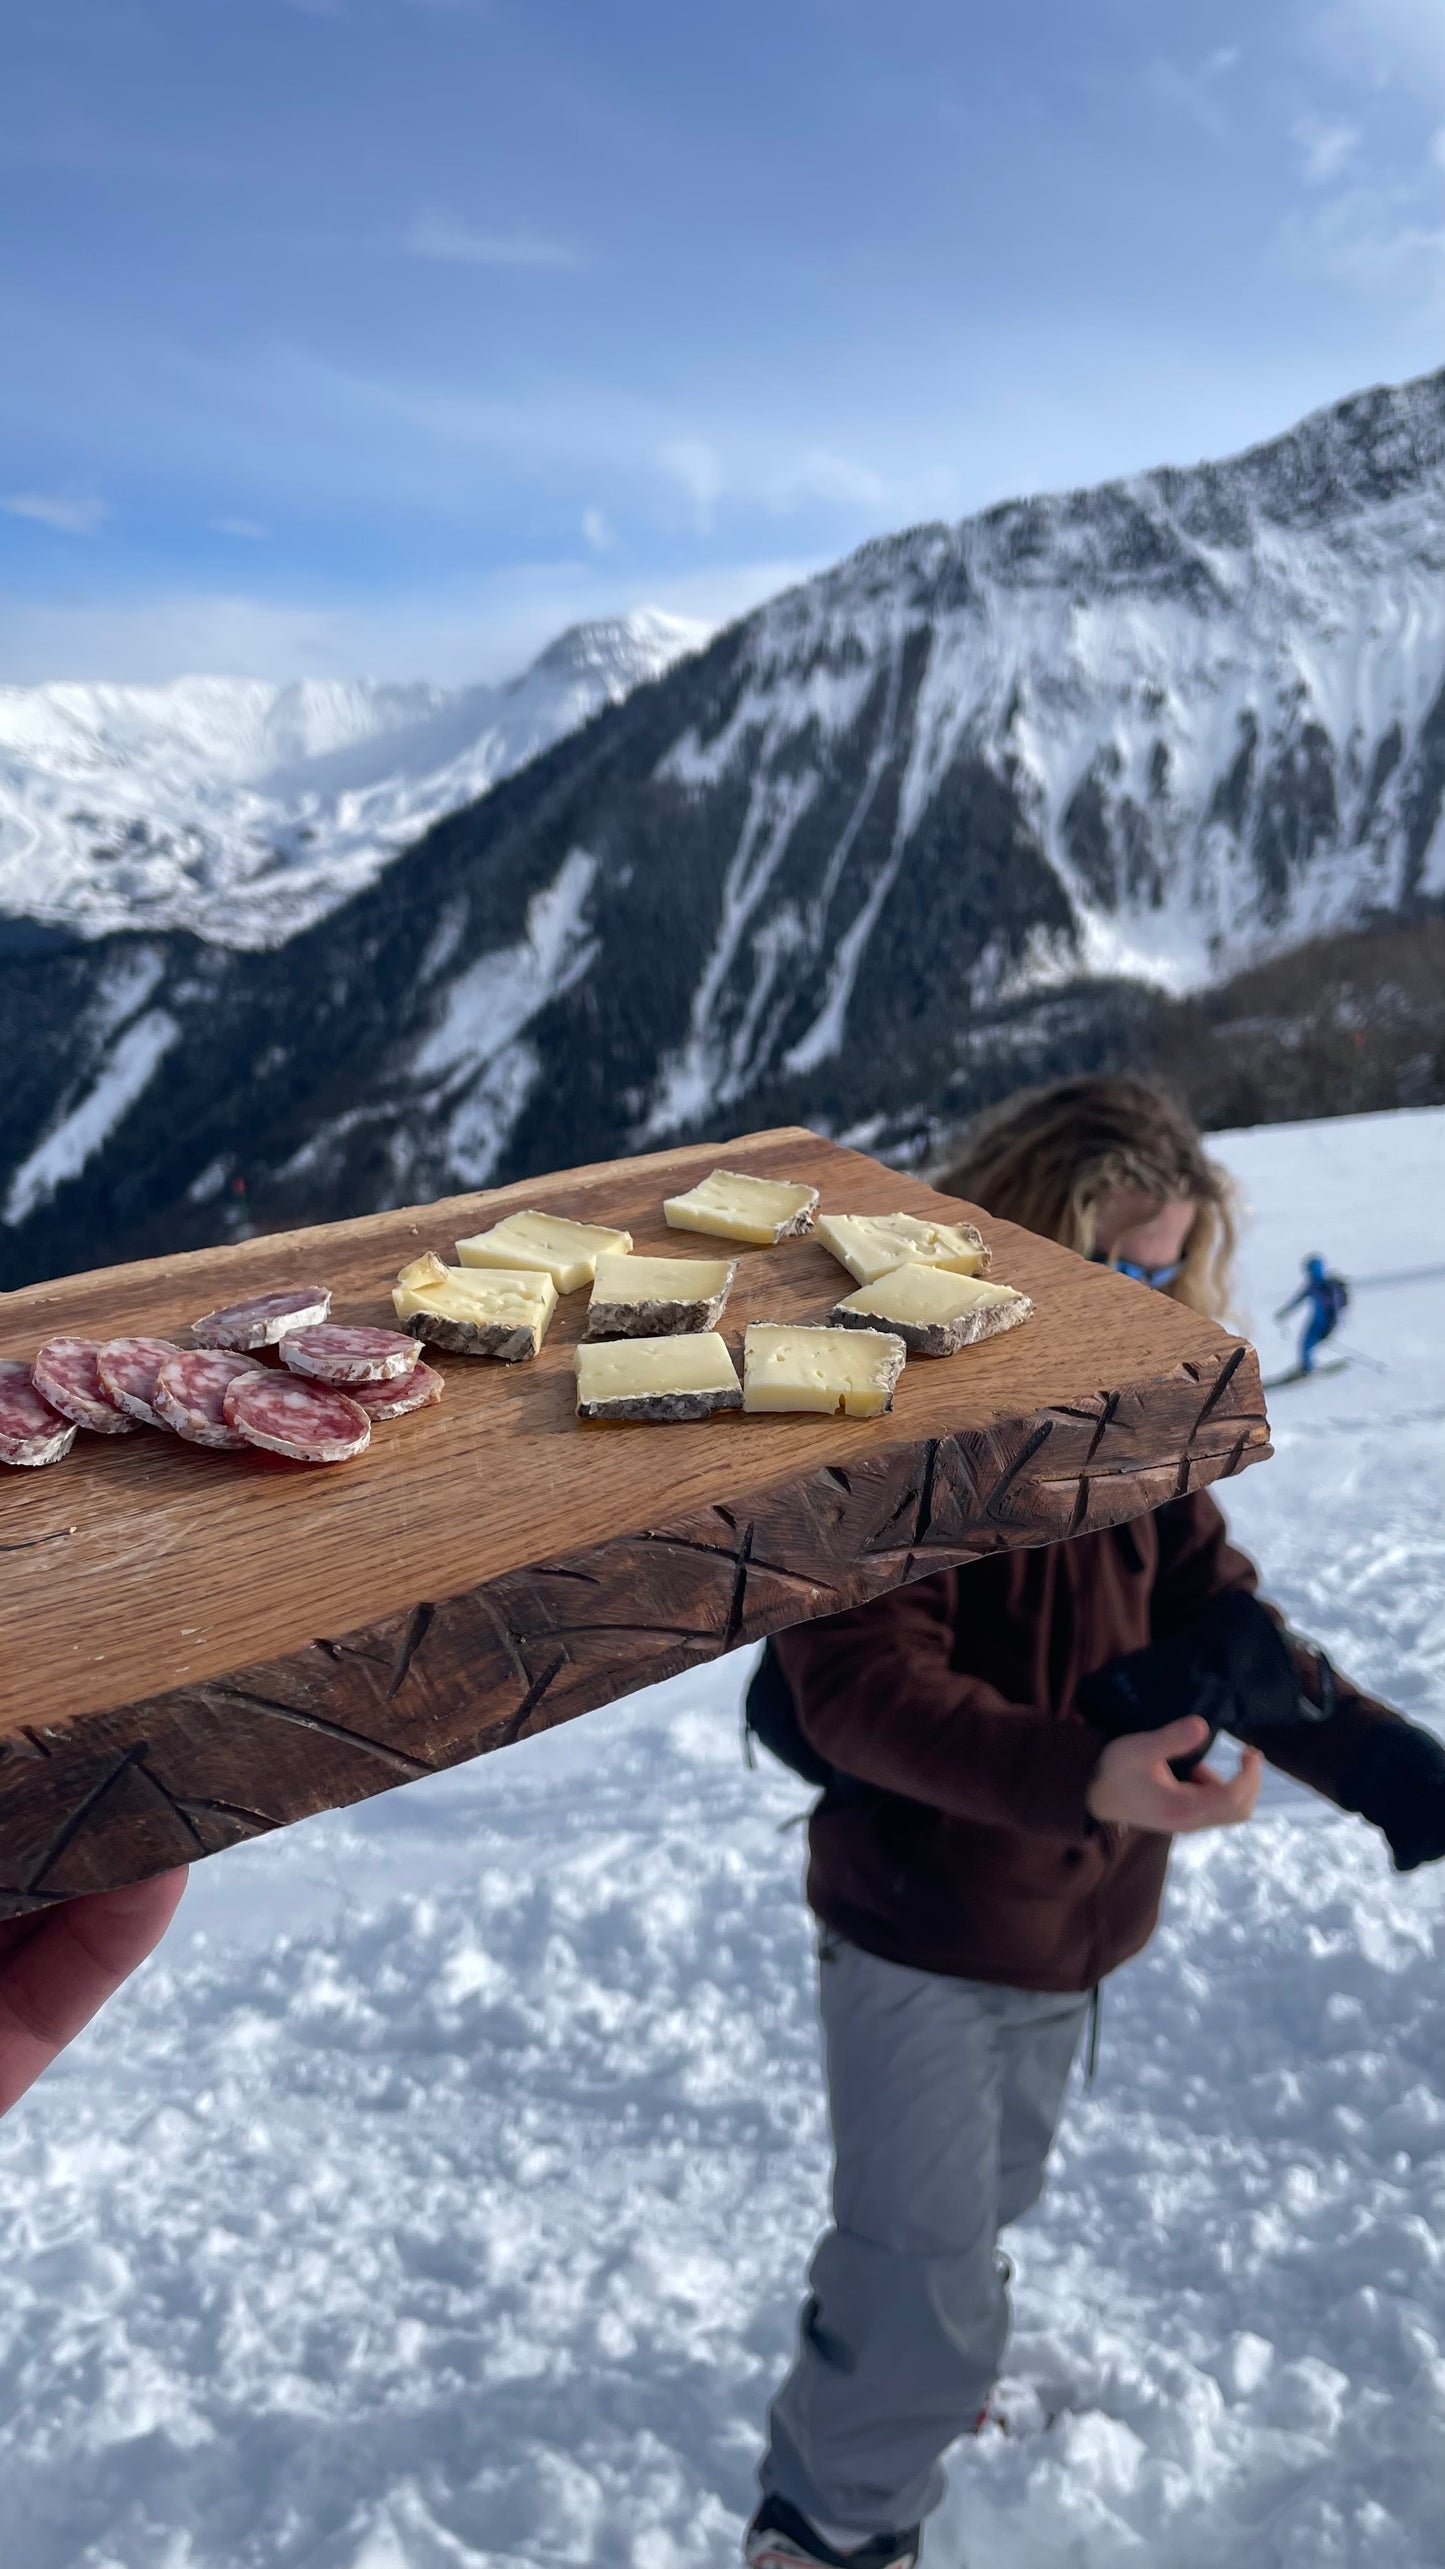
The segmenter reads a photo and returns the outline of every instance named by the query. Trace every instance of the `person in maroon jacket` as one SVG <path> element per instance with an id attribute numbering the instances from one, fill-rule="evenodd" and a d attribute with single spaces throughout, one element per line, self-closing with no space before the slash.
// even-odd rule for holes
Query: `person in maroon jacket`
<path id="1" fill-rule="evenodd" d="M 832 1776 L 812 1816 L 807 1896 L 819 1924 L 820 1999 L 835 2155 L 832 2222 L 814 2254 L 795 2364 L 772 2407 L 760 2506 L 744 2542 L 751 2569 L 908 2569 L 944 2485 L 940 2457 L 956 2436 L 983 2422 L 1008 2332 L 1009 2303 L 997 2232 L 1035 2203 L 1092 1993 L 1154 1930 L 1173 1836 L 1246 1821 L 1260 1791 L 1261 1756 L 1382 1828 L 1401 1869 L 1445 1855 L 1445 1751 L 1432 1736 L 1360 1693 L 1256 1598 L 1256 1572 L 1201 1491 L 1125 1525 L 925 1577 L 864 1607 L 787 1631 L 773 1645 L 802 1737 Z M 1142 1083 L 1081 1078 L 1018 1097 L 980 1122 L 939 1185 L 1210 1313 L 1224 1311 L 1233 1238 L 1229 1182 L 1180 1108 Z M 1229 1778 L 1201 1760 L 1219 1727 L 1248 1743 Z"/>

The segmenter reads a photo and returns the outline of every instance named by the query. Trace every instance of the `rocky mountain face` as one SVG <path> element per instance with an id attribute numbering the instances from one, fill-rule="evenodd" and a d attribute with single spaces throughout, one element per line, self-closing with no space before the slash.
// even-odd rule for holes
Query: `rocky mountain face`
<path id="1" fill-rule="evenodd" d="M 981 1099 L 1058 1068 L 1154 1058 L 1212 990 L 1305 944 L 1434 914 L 1445 902 L 1445 374 L 1348 401 L 1236 460 L 1008 506 L 878 543 L 746 619 L 433 828 L 352 898 L 274 949 L 237 953 L 180 932 L 93 937 L 12 921 L 0 960 L 0 1160 L 7 1280 L 219 1235 L 242 1216 L 268 1227 L 433 1195 L 663 1140 L 796 1117 L 912 1154 Z"/>
<path id="2" fill-rule="evenodd" d="M 356 681 L 265 682 L 201 676 L 152 687 L 74 683 L 0 688 L 0 912 L 74 928 L 90 938 L 117 928 L 188 928 L 207 941 L 242 947 L 276 946 L 359 890 L 439 816 L 475 800 L 497 780 L 707 639 L 707 627 L 653 609 L 566 630 L 520 676 L 499 685 L 455 688 Z"/>

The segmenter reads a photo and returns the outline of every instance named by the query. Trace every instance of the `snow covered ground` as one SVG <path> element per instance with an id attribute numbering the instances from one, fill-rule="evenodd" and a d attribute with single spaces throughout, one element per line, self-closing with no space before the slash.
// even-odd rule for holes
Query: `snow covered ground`
<path id="1" fill-rule="evenodd" d="M 203 1865 L 163 1954 L 0 2131 L 0 2560 L 23 2569 L 713 2569 L 734 2561 L 768 2394 L 787 2357 L 805 2258 L 823 2213 L 827 2173 L 792 1779 L 748 1772 L 738 1754 L 739 1669 L 726 1664 L 467 1769 Z M 1108 1992 L 1098 2086 L 1075 2097 L 1047 2203 L 1018 2233 L 1016 2370 L 1061 2414 L 1050 2431 L 960 2447 L 924 2569 L 1435 2569 L 1445 2498 L 1445 1867 L 1398 1880 L 1372 1834 L 1281 1783 L 1251 1829 L 1181 1849 L 1164 1932 Z M 1266 1317 L 1315 1247 L 1357 1276 L 1345 1343 L 1375 1361 L 1277 1397 L 1278 1460 L 1240 1481 L 1229 1510 L 1280 1600 L 1357 1674 L 1437 1723 L 1445 1716 L 1445 1111 L 1228 1136 L 1222 1148 L 1253 1197 L 1246 1288 L 1266 1352 L 1285 1345 Z"/>

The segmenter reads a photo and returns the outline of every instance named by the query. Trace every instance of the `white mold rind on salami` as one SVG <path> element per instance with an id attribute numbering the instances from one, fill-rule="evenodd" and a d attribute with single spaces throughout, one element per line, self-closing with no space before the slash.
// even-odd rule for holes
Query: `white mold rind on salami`
<path id="1" fill-rule="evenodd" d="M 306 1284 L 296 1287 L 278 1287 L 206 1313 L 190 1325 L 197 1344 L 203 1348 L 245 1351 L 276 1344 L 290 1332 L 328 1320 L 331 1302 L 330 1289 L 322 1285 Z"/>
<path id="2" fill-rule="evenodd" d="M 31 1376 L 36 1388 L 51 1408 L 77 1425 L 96 1433 L 112 1435 L 133 1432 L 134 1420 L 117 1407 L 100 1378 L 97 1361 L 101 1342 L 62 1336 L 45 1342 L 32 1361 Z"/>
<path id="3" fill-rule="evenodd" d="M 281 1361 L 291 1372 L 344 1388 L 392 1381 L 411 1373 L 416 1363 L 415 1340 L 399 1331 L 327 1322 L 289 1331 L 278 1344 Z"/>
<path id="4" fill-rule="evenodd" d="M 71 1450 L 78 1431 L 76 1425 L 54 1410 L 33 1383 L 30 1365 L 22 1360 L 0 1360 L 0 1463 L 18 1468 L 37 1468 L 61 1460 Z"/>
<path id="5" fill-rule="evenodd" d="M 157 1374 L 154 1405 L 163 1424 L 188 1442 L 220 1450 L 238 1450 L 246 1443 L 225 1420 L 224 1397 L 232 1382 L 241 1375 L 260 1375 L 268 1371 L 255 1358 L 240 1352 L 217 1350 L 180 1351 Z"/>
<path id="6" fill-rule="evenodd" d="M 348 1386 L 347 1397 L 356 1403 L 374 1423 L 400 1417 L 440 1401 L 444 1391 L 444 1376 L 436 1369 L 418 1358 L 408 1376 L 389 1382 Z"/>
<path id="7" fill-rule="evenodd" d="M 163 1428 L 166 1424 L 154 1406 L 155 1381 L 161 1366 L 182 1351 L 171 1341 L 148 1337 L 124 1337 L 101 1343 L 97 1355 L 97 1369 L 102 1386 L 111 1400 L 127 1415 L 146 1425 Z"/>
<path id="8" fill-rule="evenodd" d="M 304 1382 L 270 1371 L 234 1380 L 224 1396 L 226 1421 L 246 1443 L 295 1461 L 320 1464 L 343 1462 L 363 1453 L 370 1441 L 370 1421 L 366 1412 L 342 1390 L 316 1382 Z"/>

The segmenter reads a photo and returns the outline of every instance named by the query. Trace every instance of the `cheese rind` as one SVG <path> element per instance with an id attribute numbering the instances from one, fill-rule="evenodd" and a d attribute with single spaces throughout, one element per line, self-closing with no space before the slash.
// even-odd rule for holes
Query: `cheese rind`
<path id="1" fill-rule="evenodd" d="M 587 1316 L 585 1335 L 588 1340 L 710 1332 L 716 1329 L 736 1274 L 736 1262 L 605 1253 L 599 1259 Z"/>
<path id="2" fill-rule="evenodd" d="M 628 1231 L 575 1221 L 545 1212 L 521 1211 L 507 1216 L 490 1231 L 455 1242 L 459 1264 L 468 1269 L 545 1270 L 560 1293 L 568 1293 L 593 1280 L 599 1254 L 630 1251 L 633 1242 Z"/>
<path id="3" fill-rule="evenodd" d="M 769 1246 L 811 1230 L 819 1191 L 800 1182 L 768 1178 L 717 1169 L 685 1194 L 664 1200 L 663 1213 L 670 1227 L 733 1239 L 751 1246 Z"/>
<path id="4" fill-rule="evenodd" d="M 833 1323 L 854 1330 L 886 1329 L 897 1333 L 912 1354 L 933 1357 L 947 1356 L 1008 1330 L 1027 1320 L 1035 1309 L 1030 1299 L 1007 1285 L 960 1275 L 933 1265 L 906 1263 L 836 1303 L 831 1316 Z"/>
<path id="5" fill-rule="evenodd" d="M 393 1292 L 394 1309 L 413 1337 L 455 1352 L 488 1356 L 506 1362 L 526 1361 L 538 1355 L 557 1302 L 557 1291 L 549 1272 L 527 1270 L 475 1272 L 462 1268 L 446 1269 L 434 1258 L 429 1265 L 440 1268 L 441 1281 L 433 1280 L 426 1260 L 419 1260 L 403 1271 Z"/>
<path id="6" fill-rule="evenodd" d="M 818 1237 L 860 1285 L 868 1285 L 903 1263 L 919 1263 L 970 1276 L 986 1272 L 992 1256 L 976 1227 L 966 1222 L 945 1225 L 901 1212 L 887 1215 L 830 1215 L 819 1218 Z"/>
<path id="7" fill-rule="evenodd" d="M 875 1328 L 846 1335 L 830 1326 L 754 1323 L 746 1329 L 744 1344 L 744 1409 L 750 1413 L 799 1411 L 864 1419 L 891 1410 L 894 1391 L 906 1360 L 906 1346 L 900 1335 Z"/>
<path id="8" fill-rule="evenodd" d="M 705 1419 L 718 1410 L 742 1408 L 742 1389 L 725 1341 L 713 1333 L 581 1342 L 575 1352 L 578 1418 L 677 1424 Z"/>

